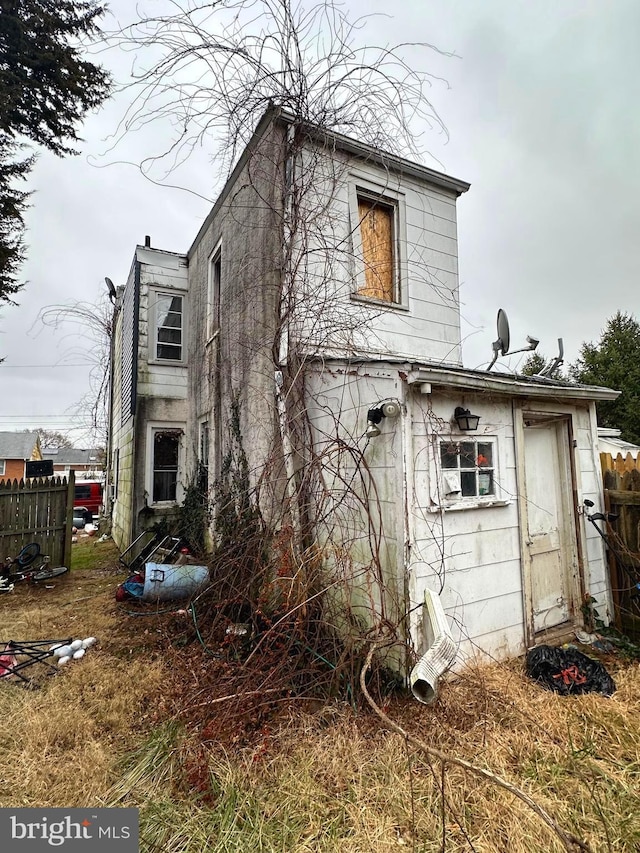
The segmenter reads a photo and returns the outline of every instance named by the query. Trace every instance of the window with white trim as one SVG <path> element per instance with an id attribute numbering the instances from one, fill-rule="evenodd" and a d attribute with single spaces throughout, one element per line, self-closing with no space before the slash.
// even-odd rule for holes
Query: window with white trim
<path id="1" fill-rule="evenodd" d="M 160 429 L 153 432 L 152 479 L 152 503 L 167 502 L 177 502 L 177 493 L 181 431 L 173 429 Z"/>
<path id="2" fill-rule="evenodd" d="M 220 325 L 220 301 L 222 266 L 222 257 L 221 250 L 219 247 L 211 257 L 209 262 L 208 281 L 207 312 L 207 340 L 209 341 L 219 331 Z"/>
<path id="3" fill-rule="evenodd" d="M 199 462 L 202 467 L 208 470 L 209 462 L 209 439 L 210 441 L 209 425 L 208 421 L 201 421 L 199 427 L 200 432 L 199 439 Z"/>
<path id="4" fill-rule="evenodd" d="M 5 475 L 6 467 L 6 460 L 4 459 L 0 459 L 0 476 L 4 476 Z"/>
<path id="5" fill-rule="evenodd" d="M 483 436 L 483 439 L 440 441 L 441 484 L 442 493 L 447 501 L 452 501 L 471 498 L 476 499 L 496 497 L 496 441 Z"/>
<path id="6" fill-rule="evenodd" d="M 184 296 L 157 292 L 153 296 L 154 301 L 155 335 L 153 358 L 160 360 L 184 361 Z"/>

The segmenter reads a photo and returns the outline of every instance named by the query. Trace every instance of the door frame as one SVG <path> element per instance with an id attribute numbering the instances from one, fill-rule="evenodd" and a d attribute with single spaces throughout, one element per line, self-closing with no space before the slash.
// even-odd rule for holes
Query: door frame
<path id="1" fill-rule="evenodd" d="M 583 554 L 578 517 L 578 493 L 576 467 L 573 449 L 574 445 L 572 412 L 552 411 L 538 408 L 525 401 L 514 402 L 514 429 L 518 502 L 519 531 L 522 577 L 524 633 L 525 645 L 528 649 L 555 632 L 563 634 L 569 624 L 571 628 L 583 622 L 581 608 L 585 586 L 584 581 Z M 531 558 L 527 544 L 528 518 L 526 494 L 525 453 L 525 427 L 528 420 L 555 424 L 558 443 L 560 490 L 563 507 L 563 518 L 566 534 L 563 538 L 563 546 L 567 552 L 566 568 L 569 596 L 569 622 L 543 632 L 536 633 L 534 626 L 533 601 L 531 570 Z"/>

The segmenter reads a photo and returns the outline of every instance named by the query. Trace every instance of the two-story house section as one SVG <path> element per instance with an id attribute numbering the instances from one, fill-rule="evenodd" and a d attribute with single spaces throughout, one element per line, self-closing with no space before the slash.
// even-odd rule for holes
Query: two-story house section
<path id="1" fill-rule="evenodd" d="M 185 438 L 187 417 L 188 321 L 189 313 L 187 267 L 185 255 L 158 250 L 147 245 L 136 248 L 126 286 L 119 288 L 114 315 L 109 453 L 111 492 L 112 535 L 119 548 L 124 549 L 139 531 L 150 527 L 162 518 L 173 516 L 182 499 L 185 462 Z"/>
<path id="2" fill-rule="evenodd" d="M 291 117 L 274 109 L 265 115 L 188 253 L 194 320 L 190 382 L 189 448 L 198 448 L 212 487 L 229 450 L 232 399 L 237 402 L 247 467 L 270 525 L 295 525 L 296 513 L 313 512 L 315 540 L 329 573 L 345 578 L 344 610 L 359 624 L 374 624 L 379 617 L 397 626 L 420 648 L 424 642 L 420 605 L 427 589 L 437 591 L 467 653 L 479 647 L 498 656 L 521 653 L 527 645 L 571 630 L 582 621 L 581 604 L 587 589 L 597 596 L 603 612 L 611 603 L 602 547 L 585 529 L 576 510 L 576 499 L 599 499 L 601 488 L 595 442 L 595 400 L 616 397 L 609 389 L 583 388 L 548 379 L 465 370 L 461 363 L 456 205 L 469 184 L 347 138 L 293 122 Z"/>
<path id="3" fill-rule="evenodd" d="M 310 128 L 287 171 L 291 178 L 285 201 L 304 225 L 292 228 L 290 339 L 299 350 L 309 355 L 390 356 L 455 366 L 461 366 L 460 310 L 458 301 L 457 198 L 469 189 L 469 184 L 415 163 L 376 150 L 341 135 L 316 133 Z"/>
<path id="4" fill-rule="evenodd" d="M 246 446 L 250 470 L 258 480 L 266 463 L 272 468 L 281 442 L 279 416 L 274 405 L 274 373 L 295 359 L 348 357 L 394 358 L 456 366 L 461 364 L 460 319 L 458 299 L 456 200 L 470 185 L 417 164 L 385 154 L 340 135 L 320 135 L 313 127 L 294 128 L 292 117 L 272 109 L 263 118 L 188 253 L 192 319 L 190 390 L 191 418 L 197 429 L 189 445 L 201 449 L 212 484 L 216 479 L 224 441 L 220 431 L 228 420 L 230 399 L 238 400 L 242 431 L 251 437 Z"/>

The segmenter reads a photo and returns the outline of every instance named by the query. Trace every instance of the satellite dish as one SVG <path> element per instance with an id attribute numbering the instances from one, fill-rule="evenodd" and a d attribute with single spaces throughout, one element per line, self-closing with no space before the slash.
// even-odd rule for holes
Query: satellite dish
<path id="1" fill-rule="evenodd" d="M 497 340 L 493 342 L 493 359 L 486 370 L 491 370 L 495 363 L 499 355 L 503 356 L 507 354 L 510 346 L 510 334 L 508 320 L 506 313 L 503 309 L 499 309 L 497 316 Z"/>
<path id="2" fill-rule="evenodd" d="M 506 355 L 508 352 L 510 344 L 510 335 L 508 319 L 506 313 L 503 309 L 499 309 L 497 316 L 497 329 L 498 339 L 493 346 L 496 347 L 502 356 Z"/>
<path id="3" fill-rule="evenodd" d="M 105 282 L 107 286 L 109 294 L 109 298 L 110 298 L 112 302 L 115 302 L 117 295 L 116 289 L 112 281 L 109 277 L 105 277 Z"/>
<path id="4" fill-rule="evenodd" d="M 506 313 L 503 309 L 499 309 L 497 316 L 497 340 L 493 342 L 492 346 L 493 350 L 493 358 L 486 370 L 491 370 L 500 355 L 504 356 L 508 354 L 513 355 L 517 353 L 533 351 L 537 347 L 539 342 L 537 338 L 527 336 L 527 346 L 510 352 L 510 335 L 508 319 Z"/>

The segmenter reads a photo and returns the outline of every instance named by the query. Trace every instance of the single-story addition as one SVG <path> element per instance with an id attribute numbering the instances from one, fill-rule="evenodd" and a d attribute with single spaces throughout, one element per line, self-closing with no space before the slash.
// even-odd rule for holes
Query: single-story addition
<path id="1" fill-rule="evenodd" d="M 0 432 L 0 479 L 21 479 L 25 477 L 25 462 L 42 460 L 39 433 L 35 432 Z"/>
<path id="2" fill-rule="evenodd" d="M 386 614 L 411 610 L 411 637 L 417 650 L 426 649 L 422 608 L 426 588 L 439 593 L 459 648 L 458 661 L 477 650 L 501 659 L 520 654 L 533 644 L 557 640 L 583 624 L 582 604 L 590 592 L 601 615 L 612 611 L 611 593 L 602 542 L 581 511 L 586 498 L 600 506 L 602 487 L 597 441 L 595 401 L 616 399 L 618 392 L 609 389 L 566 384 L 553 379 L 407 363 L 323 359 L 308 378 L 310 418 L 314 427 L 316 456 L 323 459 L 325 481 L 338 509 L 342 496 L 335 482 L 356 482 L 353 461 L 348 471 L 343 458 L 322 452 L 334 439 L 339 401 L 350 400 L 349 408 L 342 406 L 338 428 L 343 437 L 368 435 L 361 462 L 371 483 L 363 489 L 375 498 L 375 532 L 366 539 L 382 552 L 380 563 L 385 568 Z M 371 559 L 360 536 L 361 560 Z M 341 518 L 346 530 L 358 526 Z"/>

